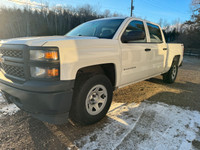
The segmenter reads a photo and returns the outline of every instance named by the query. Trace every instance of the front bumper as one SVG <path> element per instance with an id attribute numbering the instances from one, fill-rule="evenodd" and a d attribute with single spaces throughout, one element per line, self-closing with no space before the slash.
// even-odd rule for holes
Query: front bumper
<path id="1" fill-rule="evenodd" d="M 2 91 L 9 95 L 9 101 L 10 101 L 14 103 L 20 108 L 25 111 L 29 113 L 34 117 L 40 120 L 55 124 L 59 124 L 66 123 L 67 121 L 72 101 L 73 89 L 74 84 L 74 80 L 68 81 L 28 81 L 22 84 L 8 82 L 4 80 L 0 79 L 0 87 Z"/>

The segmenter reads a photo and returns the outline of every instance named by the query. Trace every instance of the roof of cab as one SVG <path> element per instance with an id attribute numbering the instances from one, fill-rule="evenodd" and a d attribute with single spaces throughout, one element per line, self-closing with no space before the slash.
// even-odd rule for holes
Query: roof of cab
<path id="1" fill-rule="evenodd" d="M 118 19 L 122 19 L 126 20 L 127 18 L 127 20 L 134 19 L 142 21 L 156 25 L 160 26 L 158 24 L 150 21 L 138 18 L 132 17 L 110 17 L 108 18 L 102 18 L 89 21 L 90 22 L 100 20 L 107 20 Z"/>

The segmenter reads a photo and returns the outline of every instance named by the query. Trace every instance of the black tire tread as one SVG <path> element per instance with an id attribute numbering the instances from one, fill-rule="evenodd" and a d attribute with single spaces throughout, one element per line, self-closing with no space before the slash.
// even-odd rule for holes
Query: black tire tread
<path id="1" fill-rule="evenodd" d="M 87 73 L 85 74 L 80 74 L 77 78 L 75 83 L 73 99 L 72 100 L 72 104 L 70 112 L 70 119 L 82 125 L 87 125 L 95 123 L 101 120 L 106 114 L 111 104 L 113 92 L 112 89 L 112 85 L 109 79 L 103 74 L 95 74 Z M 100 114 L 93 116 L 88 116 L 85 109 L 84 110 L 85 106 L 84 105 L 85 101 L 84 97 L 86 93 L 85 93 L 87 88 L 89 88 L 92 84 L 93 83 L 98 82 L 100 81 L 103 83 L 108 85 L 105 85 L 109 88 L 108 91 L 108 95 L 110 95 L 110 96 L 107 101 L 107 103 L 105 107 Z"/>
<path id="2" fill-rule="evenodd" d="M 177 72 L 178 74 L 178 61 L 174 61 L 173 60 L 172 65 L 170 69 L 167 73 L 163 74 L 163 82 L 166 83 L 171 84 L 175 82 L 176 78 L 175 76 L 175 79 L 172 79 L 171 76 L 173 68 L 173 67 L 175 64 L 177 68 Z M 177 74 L 175 75 L 177 76 Z"/>

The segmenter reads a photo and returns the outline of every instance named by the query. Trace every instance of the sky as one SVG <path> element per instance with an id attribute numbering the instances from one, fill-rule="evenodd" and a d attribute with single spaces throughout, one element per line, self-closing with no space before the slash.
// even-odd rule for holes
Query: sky
<path id="1" fill-rule="evenodd" d="M 161 18 L 162 18 L 163 22 L 165 22 L 169 24 L 174 24 L 176 20 L 177 21 L 183 22 L 190 19 L 191 13 L 192 13 L 190 9 L 191 0 L 133 0 L 134 5 L 135 9 L 134 8 L 133 14 L 137 17 L 148 20 L 153 22 L 158 23 Z M 50 6 L 54 6 L 58 5 L 65 6 L 69 6 L 78 7 L 86 4 L 90 4 L 97 11 L 103 12 L 104 10 L 108 9 L 113 13 L 115 12 L 121 14 L 125 16 L 130 16 L 131 0 L 47 0 L 0 0 L 0 6 L 7 6 L 14 7 L 12 6 L 20 7 L 21 4 L 20 1 L 30 2 L 28 3 L 32 4 L 49 3 Z"/>

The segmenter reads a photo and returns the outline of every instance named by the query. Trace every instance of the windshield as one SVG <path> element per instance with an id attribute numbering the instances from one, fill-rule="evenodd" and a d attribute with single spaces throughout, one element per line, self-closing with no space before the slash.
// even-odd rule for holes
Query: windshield
<path id="1" fill-rule="evenodd" d="M 123 21 L 125 20 L 123 19 L 109 19 L 105 20 L 98 20 L 84 23 L 75 28 L 65 35 L 68 36 L 85 36 L 96 37 L 101 38 L 112 39 L 114 35 Z"/>

